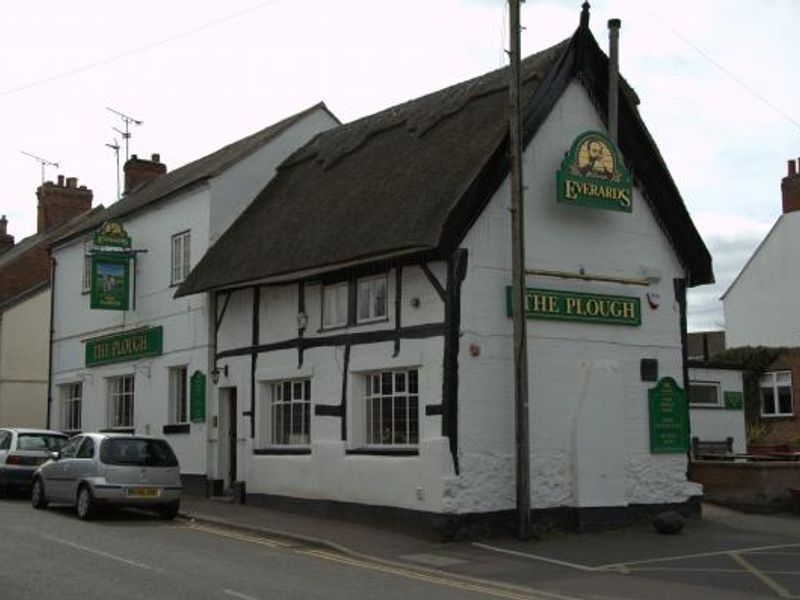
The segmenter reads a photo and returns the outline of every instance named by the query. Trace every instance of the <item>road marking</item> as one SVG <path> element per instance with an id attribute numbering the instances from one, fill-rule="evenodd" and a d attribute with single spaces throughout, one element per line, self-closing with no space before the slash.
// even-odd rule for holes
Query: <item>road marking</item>
<path id="1" fill-rule="evenodd" d="M 42 536 L 52 541 L 66 545 L 76 549 L 117 561 L 125 564 L 146 570 L 151 570 L 152 568 L 148 565 L 141 563 L 115 555 L 109 553 L 61 539 L 47 534 L 41 533 Z"/>
<path id="2" fill-rule="evenodd" d="M 322 550 L 297 550 L 298 553 L 356 567 L 395 575 L 406 578 L 444 586 L 466 591 L 479 593 L 514 600 L 542 600 L 546 599 L 563 600 L 578 600 L 577 598 L 568 596 L 535 590 L 527 592 L 520 592 L 487 585 L 472 583 L 453 578 L 444 573 L 438 574 L 428 573 L 380 564 L 352 558 L 331 552 Z"/>
<path id="3" fill-rule="evenodd" d="M 731 552 L 730 555 L 732 559 L 748 571 L 778 595 L 778 597 L 787 599 L 792 598 L 796 598 L 789 591 L 773 579 L 753 565 L 736 552 Z"/>
<path id="4" fill-rule="evenodd" d="M 760 551 L 785 548 L 800 547 L 800 543 L 788 544 L 725 550 L 674 556 L 610 564 L 595 567 L 594 570 L 616 569 L 621 566 L 627 566 L 674 561 L 687 559 L 729 555 L 733 553 L 756 553 Z"/>
<path id="5" fill-rule="evenodd" d="M 241 600 L 259 600 L 257 598 L 240 593 L 233 590 L 227 589 L 223 589 L 223 592 L 227 595 L 232 596 Z"/>
<path id="6" fill-rule="evenodd" d="M 579 570 L 592 572 L 600 570 L 606 567 L 591 567 L 542 556 L 493 546 L 475 542 L 473 546 L 487 550 L 510 555 L 567 567 Z M 614 567 L 620 567 L 630 563 L 622 563 Z"/>
<path id="7" fill-rule="evenodd" d="M 275 548 L 283 547 L 284 548 L 292 547 L 294 544 L 289 543 L 268 538 L 264 538 L 216 528 L 202 525 L 192 524 L 188 524 L 181 527 L 184 528 L 199 531 L 222 537 L 225 537 L 237 540 L 270 547 Z"/>

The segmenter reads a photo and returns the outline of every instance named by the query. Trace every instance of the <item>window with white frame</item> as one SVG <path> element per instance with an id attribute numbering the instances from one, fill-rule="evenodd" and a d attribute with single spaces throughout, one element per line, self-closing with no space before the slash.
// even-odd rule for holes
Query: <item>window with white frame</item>
<path id="1" fill-rule="evenodd" d="M 777 372 L 767 373 L 762 376 L 760 381 L 761 403 L 761 416 L 766 417 L 793 416 L 792 380 L 791 372 L 787 371 L 784 372 Z"/>
<path id="2" fill-rule="evenodd" d="M 87 293 L 91 291 L 92 267 L 92 260 L 91 252 L 92 246 L 90 242 L 86 242 L 84 245 L 83 270 L 82 275 L 82 292 Z"/>
<path id="3" fill-rule="evenodd" d="M 322 309 L 323 307 L 322 322 L 323 328 L 328 328 L 339 327 L 347 325 L 348 319 L 348 282 L 342 282 L 334 284 L 322 286 Z"/>
<path id="4" fill-rule="evenodd" d="M 720 391 L 720 383 L 707 381 L 691 381 L 689 387 L 689 393 L 688 397 L 690 405 L 698 407 L 718 407 L 722 406 L 722 399 Z"/>
<path id="5" fill-rule="evenodd" d="M 366 442 L 368 446 L 415 446 L 419 440 L 419 418 L 418 373 L 416 369 L 375 372 L 365 374 L 365 392 L 367 431 Z"/>
<path id="6" fill-rule="evenodd" d="M 169 422 L 173 424 L 180 424 L 189 422 L 188 413 L 188 403 L 187 366 L 169 368 L 169 399 L 170 411 Z"/>
<path id="7" fill-rule="evenodd" d="M 109 404 L 109 428 L 130 428 L 134 427 L 133 417 L 134 415 L 134 375 L 124 375 L 124 376 L 109 378 L 108 382 Z"/>
<path id="8" fill-rule="evenodd" d="M 387 278 L 385 274 L 361 279 L 357 281 L 357 322 L 362 323 L 377 320 L 385 319 L 387 315 Z"/>
<path id="9" fill-rule="evenodd" d="M 171 253 L 171 284 L 177 284 L 183 282 L 188 275 L 190 268 L 190 231 L 186 231 L 172 236 Z"/>
<path id="10" fill-rule="evenodd" d="M 311 390 L 311 379 L 299 379 L 273 382 L 269 384 L 270 396 L 269 428 L 270 434 L 269 444 L 279 446 L 307 446 L 310 442 Z"/>
<path id="11" fill-rule="evenodd" d="M 61 406 L 61 428 L 65 431 L 79 431 L 81 428 L 82 383 L 72 383 L 60 386 Z"/>

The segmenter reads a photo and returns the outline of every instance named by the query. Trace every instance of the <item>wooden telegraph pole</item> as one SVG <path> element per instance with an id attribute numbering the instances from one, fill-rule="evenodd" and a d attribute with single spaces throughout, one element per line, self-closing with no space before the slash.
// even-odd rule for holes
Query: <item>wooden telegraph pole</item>
<path id="1" fill-rule="evenodd" d="M 528 362 L 525 305 L 526 282 L 522 168 L 522 132 L 520 102 L 520 0 L 509 0 L 510 12 L 510 46 L 509 125 L 512 237 L 512 310 L 513 316 L 516 463 L 516 492 L 517 534 L 520 539 L 528 539 L 531 534 L 530 503 L 530 460 L 528 388 Z"/>

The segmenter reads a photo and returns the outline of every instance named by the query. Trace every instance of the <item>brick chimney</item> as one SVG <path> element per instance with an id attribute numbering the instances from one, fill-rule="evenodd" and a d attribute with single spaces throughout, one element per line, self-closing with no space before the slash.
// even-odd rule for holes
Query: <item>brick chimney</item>
<path id="1" fill-rule="evenodd" d="M 165 164 L 161 163 L 159 154 L 152 154 L 151 160 L 141 159 L 134 154 L 124 165 L 124 172 L 125 178 L 124 193 L 126 194 L 137 188 L 158 178 L 167 172 L 167 168 Z"/>
<path id="2" fill-rule="evenodd" d="M 37 188 L 38 208 L 37 233 L 43 233 L 91 209 L 93 195 L 92 191 L 85 186 L 78 187 L 76 177 L 70 177 L 65 179 L 63 175 L 59 175 L 56 183 L 49 181 L 44 183 Z"/>
<path id="3" fill-rule="evenodd" d="M 793 160 L 788 160 L 788 172 L 787 176 L 783 178 L 781 183 L 783 214 L 800 210 L 800 158 L 797 161 Z"/>
<path id="4" fill-rule="evenodd" d="M 7 224 L 8 222 L 5 215 L 0 216 L 0 254 L 2 254 L 9 249 L 14 246 L 14 236 L 7 233 Z"/>

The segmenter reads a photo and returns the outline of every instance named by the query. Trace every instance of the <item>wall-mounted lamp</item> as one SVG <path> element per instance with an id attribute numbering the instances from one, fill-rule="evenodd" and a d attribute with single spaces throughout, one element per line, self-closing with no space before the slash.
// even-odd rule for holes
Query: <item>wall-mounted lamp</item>
<path id="1" fill-rule="evenodd" d="M 212 381 L 216 385 L 218 384 L 221 374 L 228 378 L 228 366 L 227 364 L 220 368 L 217 367 L 211 370 Z"/>

